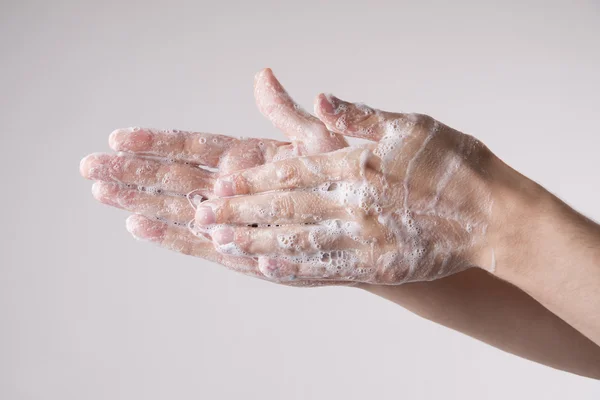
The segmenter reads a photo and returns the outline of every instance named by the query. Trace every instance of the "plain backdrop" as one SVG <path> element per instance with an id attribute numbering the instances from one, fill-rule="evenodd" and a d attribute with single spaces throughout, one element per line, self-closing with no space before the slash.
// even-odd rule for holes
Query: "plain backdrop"
<path id="1" fill-rule="evenodd" d="M 425 112 L 455 128 L 476 135 L 509 164 L 540 183 L 588 216 L 599 219 L 600 1 L 437 1 L 210 1 L 0 1 L 0 109 L 2 208 L 0 267 L 0 399 L 36 399 L 147 399 L 600 399 L 600 383 L 525 361 L 415 316 L 400 307 L 358 290 L 335 288 L 304 290 L 284 287 L 240 276 L 215 264 L 169 252 L 132 239 L 125 229 L 125 213 L 94 202 L 89 183 L 78 176 L 79 160 L 89 152 L 108 151 L 107 136 L 116 127 L 138 126 L 197 130 L 243 136 L 283 138 L 255 109 L 252 91 L 254 73 L 270 66 L 300 104 L 312 110 L 313 96 L 323 91 L 387 110 Z"/>

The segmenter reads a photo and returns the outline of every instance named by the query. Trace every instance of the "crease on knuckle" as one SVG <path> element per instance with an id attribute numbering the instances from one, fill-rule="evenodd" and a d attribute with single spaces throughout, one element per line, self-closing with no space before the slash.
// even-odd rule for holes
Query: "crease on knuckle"
<path id="1" fill-rule="evenodd" d="M 195 150 L 197 149 L 197 145 L 200 144 L 200 139 L 195 136 L 191 134 L 187 134 L 183 132 L 181 132 L 178 134 L 181 139 L 177 141 L 179 145 L 176 151 L 180 154 L 194 154 Z"/>
<path id="2" fill-rule="evenodd" d="M 287 188 L 294 187 L 300 182 L 301 178 L 301 171 L 298 164 L 295 162 L 286 162 L 276 168 L 276 175 L 277 179 L 281 186 Z"/>
<path id="3" fill-rule="evenodd" d="M 155 177 L 154 181 L 157 183 L 161 183 L 165 185 L 170 183 L 172 179 L 173 175 L 173 165 L 169 164 L 160 164 L 154 167 L 154 177 Z M 138 168 L 138 173 L 140 170 Z M 150 174 L 150 169 L 148 171 Z M 150 167 L 150 165 L 147 166 Z M 150 181 L 147 182 L 150 183 Z"/>
<path id="4" fill-rule="evenodd" d="M 254 229 L 234 229 L 234 233 L 233 242 L 238 248 L 240 250 L 245 253 L 252 254 L 257 253 L 264 242 L 258 233 L 258 231 Z"/>
<path id="5" fill-rule="evenodd" d="M 252 177 L 253 176 L 246 177 L 246 173 L 235 173 L 227 178 L 231 183 L 236 194 L 249 194 L 258 192 L 260 189 L 260 181 Z"/>
<path id="6" fill-rule="evenodd" d="M 295 201 L 293 199 L 289 194 L 279 194 L 274 196 L 271 202 L 271 212 L 273 217 L 277 217 L 283 220 L 287 220 L 292 218 L 294 216 L 296 207 Z"/>

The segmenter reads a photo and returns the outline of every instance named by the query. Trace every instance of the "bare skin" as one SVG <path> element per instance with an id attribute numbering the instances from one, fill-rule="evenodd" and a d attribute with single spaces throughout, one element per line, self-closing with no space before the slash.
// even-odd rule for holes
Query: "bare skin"
<path id="1" fill-rule="evenodd" d="M 196 214 L 196 224 L 191 231 L 185 226 L 195 215 L 185 196 L 192 191 L 192 203 L 198 208 L 200 197 L 216 200 L 211 188 L 219 177 L 230 177 L 232 172 L 264 165 L 266 174 L 273 174 L 273 161 L 343 149 L 347 146 L 341 135 L 332 133 L 317 119 L 298 109 L 268 69 L 257 76 L 255 92 L 260 110 L 291 139 L 292 143 L 256 139 L 240 140 L 219 135 L 139 130 L 121 130 L 111 135 L 110 144 L 113 149 L 125 153 L 121 155 L 91 155 L 82 162 L 82 175 L 95 180 L 94 195 L 100 201 L 138 214 L 128 218 L 128 228 L 136 237 L 154 242 L 166 248 L 218 262 L 232 269 L 257 277 L 295 286 L 311 286 L 327 284 L 354 285 L 361 279 L 349 279 L 348 270 L 344 276 L 323 274 L 319 275 L 312 271 L 310 276 L 299 276 L 296 262 L 282 269 L 280 255 L 295 257 L 303 252 L 290 246 L 282 249 L 277 240 L 278 235 L 291 239 L 288 232 L 282 233 L 282 229 L 296 229 L 296 241 L 308 226 L 302 223 L 322 221 L 303 221 L 293 225 L 252 228 L 247 227 L 248 223 L 283 225 L 262 213 L 230 214 L 248 216 L 250 220 L 228 221 L 234 227 L 243 239 L 237 244 L 244 255 L 233 254 L 218 243 L 223 237 L 222 227 L 210 228 L 217 220 L 207 224 L 206 215 Z M 424 317 L 465 333 L 509 352 L 561 369 L 583 375 L 600 378 L 600 348 L 523 292 L 478 268 L 472 269 L 433 281 L 396 285 L 362 284 L 358 286 L 395 302 Z M 466 250 L 452 257 L 442 269 L 442 261 L 427 268 L 427 275 L 416 271 L 422 268 L 417 262 L 412 273 L 402 266 L 389 273 L 370 273 L 374 283 L 395 283 L 440 277 L 477 265 L 479 255 L 491 268 L 488 244 L 489 232 L 473 243 L 450 222 L 454 237 Z M 484 210 L 465 210 L 469 217 L 471 233 L 478 230 L 482 224 L 490 225 L 490 215 Z M 258 230 L 276 240 L 251 249 L 252 238 Z M 382 240 L 391 235 L 371 222 L 371 235 Z M 227 184 L 229 180 L 221 180 L 216 189 L 220 194 L 235 187 Z M 369 211 L 353 215 L 362 223 L 368 222 Z M 330 243 L 350 249 L 352 242 L 343 237 L 339 243 Z M 404 178 L 398 175 L 396 185 L 398 194 L 404 187 Z M 366 257 L 357 269 L 373 268 Z M 435 206 L 439 208 L 452 198 L 437 199 Z M 328 203 L 320 204 L 322 212 L 332 212 Z M 200 170 L 198 166 L 218 167 L 218 171 Z M 345 170 L 335 179 L 347 178 L 349 170 Z M 258 192 L 249 186 L 239 185 L 247 192 Z M 348 216 L 347 210 L 338 211 L 337 216 Z M 301 244 L 308 247 L 312 243 L 308 237 Z M 287 181 L 269 179 L 273 184 Z M 311 174 L 296 174 L 301 179 Z M 353 151 L 341 150 L 352 157 Z M 330 177 L 336 177 L 336 171 L 332 169 Z M 328 125 L 333 123 L 318 115 Z M 370 158 L 369 168 L 376 166 Z M 149 154 L 158 159 L 146 159 Z M 296 165 L 290 171 L 300 171 Z"/>
<path id="2" fill-rule="evenodd" d="M 334 106 L 322 95 L 317 102 L 317 111 L 328 108 L 328 115 L 319 117 L 332 129 L 363 138 L 376 140 L 378 144 L 352 147 L 325 154 L 295 158 L 221 176 L 215 185 L 215 193 L 226 198 L 206 202 L 196 211 L 196 224 L 201 225 L 224 225 L 213 230 L 212 235 L 218 250 L 224 253 L 233 252 L 259 258 L 259 267 L 265 276 L 278 281 L 312 279 L 380 284 L 396 284 L 441 278 L 477 265 L 493 269 L 493 248 L 488 251 L 487 231 L 492 219 L 492 188 L 488 183 L 487 163 L 492 153 L 473 137 L 460 133 L 426 116 L 387 113 L 333 99 Z M 259 228 L 248 227 L 247 224 L 259 224 Z"/>
<path id="3" fill-rule="evenodd" d="M 239 139 L 217 134 L 132 128 L 115 130 L 109 137 L 109 146 L 120 154 L 91 154 L 83 159 L 80 166 L 82 176 L 96 181 L 92 189 L 94 197 L 103 203 L 133 212 L 127 221 L 127 229 L 137 238 L 153 241 L 168 249 L 217 262 L 231 269 L 254 277 L 263 278 L 255 259 L 221 254 L 215 250 L 209 236 L 188 228 L 188 222 L 194 218 L 194 209 L 190 205 L 207 198 L 214 198 L 213 185 L 219 175 L 287 158 L 330 151 L 346 147 L 347 143 L 343 136 L 330 133 L 318 119 L 297 107 L 270 70 L 265 70 L 255 79 L 255 94 L 259 110 L 277 127 L 285 132 L 292 142 L 283 142 L 267 139 Z M 319 286 L 319 282 L 299 282 L 289 282 L 290 286 Z M 205 168 L 217 168 L 216 172 Z"/>
<path id="4" fill-rule="evenodd" d="M 371 284 L 398 284 L 411 281 L 432 280 L 472 267 L 484 269 L 521 288 L 596 343 L 600 345 L 600 227 L 576 212 L 536 184 L 507 166 L 478 141 L 423 115 L 390 113 L 320 95 L 314 108 L 320 119 L 334 132 L 376 141 L 376 146 L 366 145 L 322 155 L 295 158 L 221 176 L 215 185 L 215 193 L 222 196 L 247 195 L 206 202 L 196 211 L 196 222 L 234 225 L 218 228 L 213 236 L 217 250 L 241 249 L 246 256 L 258 257 L 262 274 L 274 280 L 316 279 L 346 280 Z M 253 229 L 243 226 L 253 222 L 270 225 L 286 223 L 284 227 Z M 331 263 L 332 254 L 337 254 L 343 263 Z M 288 237 L 295 238 L 292 246 L 281 240 Z M 359 196 L 347 193 L 359 189 Z"/>

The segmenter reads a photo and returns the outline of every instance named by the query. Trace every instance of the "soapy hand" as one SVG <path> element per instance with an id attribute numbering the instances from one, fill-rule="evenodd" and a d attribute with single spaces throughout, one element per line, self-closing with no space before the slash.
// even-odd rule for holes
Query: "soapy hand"
<path id="1" fill-rule="evenodd" d="M 256 75 L 255 94 L 260 111 L 291 139 L 291 143 L 257 139 L 241 140 L 222 135 L 141 129 L 118 130 L 110 136 L 110 145 L 119 155 L 93 154 L 81 162 L 81 175 L 96 181 L 92 191 L 99 201 L 136 213 L 127 219 L 127 227 L 136 238 L 148 240 L 171 250 L 211 260 L 248 275 L 292 286 L 355 285 L 391 300 L 424 317 L 463 332 L 505 350 L 542 363 L 584 375 L 598 377 L 597 346 L 600 342 L 597 312 L 599 227 L 532 181 L 507 166 L 478 141 L 423 115 L 390 113 L 320 95 L 314 105 L 320 120 L 300 110 L 268 69 Z M 405 282 L 436 279 L 473 266 L 493 272 L 499 280 L 478 269 L 433 282 L 393 286 Z M 371 144 L 350 148 L 339 134 L 372 140 Z M 527 326 L 515 335 L 513 326 Z M 588 340 L 572 327 L 595 341 Z"/>
<path id="2" fill-rule="evenodd" d="M 292 157 L 336 150 L 347 146 L 346 140 L 341 136 L 330 132 L 318 119 L 301 109 L 291 98 L 277 80 L 270 69 L 266 69 L 257 74 L 253 88 L 258 109 L 293 141 L 287 142 L 265 139 L 237 139 L 229 136 L 203 133 L 132 128 L 117 130 L 110 135 L 109 142 L 111 148 L 120 154 L 91 154 L 82 160 L 80 168 L 82 176 L 96 181 L 92 189 L 94 197 L 100 202 L 135 213 L 127 219 L 127 228 L 136 238 L 151 241 L 167 249 L 217 262 L 239 272 L 262 278 L 255 259 L 221 254 L 214 249 L 211 239 L 187 224 L 194 219 L 194 209 L 202 200 L 214 197 L 213 185 L 218 176 L 238 170 Z M 296 282 L 290 283 L 295 286 L 319 285 L 319 282 Z"/>
<path id="3" fill-rule="evenodd" d="M 361 104 L 347 103 L 332 96 L 318 95 L 315 106 L 316 114 L 332 132 L 370 140 L 374 143 L 317 155 L 288 159 L 222 176 L 216 181 L 215 194 L 224 197 L 202 203 L 195 215 L 196 225 L 212 236 L 216 249 L 223 254 L 258 258 L 259 269 L 267 278 L 280 282 L 303 280 L 362 282 L 376 284 L 396 284 L 440 278 L 474 266 L 491 269 L 495 266 L 493 248 L 487 235 L 492 213 L 492 190 L 489 184 L 488 168 L 496 157 L 478 140 L 448 127 L 426 115 L 393 113 L 376 110 Z"/>

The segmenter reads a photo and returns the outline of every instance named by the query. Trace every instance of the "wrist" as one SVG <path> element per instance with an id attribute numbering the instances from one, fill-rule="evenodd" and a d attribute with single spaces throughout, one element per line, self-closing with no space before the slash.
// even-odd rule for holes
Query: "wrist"
<path id="1" fill-rule="evenodd" d="M 599 257 L 598 253 L 600 230 L 597 224 L 578 213 L 558 198 L 541 187 L 534 201 L 525 201 L 502 225 L 496 243 L 498 261 L 494 274 L 526 290 L 529 284 L 552 291 L 567 280 L 559 277 L 567 273 L 572 277 L 576 275 L 580 265 Z"/>
<path id="2" fill-rule="evenodd" d="M 599 345 L 600 343 L 600 318 L 597 312 L 600 307 L 600 300 L 597 295 L 600 284 L 600 226 L 577 212 L 559 199 L 533 182 L 526 184 L 527 189 L 518 191 L 508 190 L 507 202 L 500 202 L 494 214 L 495 220 L 490 233 L 490 247 L 496 255 L 495 275 L 527 293 L 559 317 Z"/>
<path id="3" fill-rule="evenodd" d="M 490 173 L 489 185 L 493 200 L 486 237 L 480 244 L 475 254 L 475 260 L 474 264 L 499 277 L 510 275 L 525 267 L 539 249 L 540 239 L 540 234 L 546 230 L 558 216 L 561 211 L 558 206 L 559 200 L 538 184 L 517 172 L 494 156 L 489 169 Z"/>
<path id="4" fill-rule="evenodd" d="M 520 174 L 504 164 L 498 159 L 505 169 L 497 168 L 492 191 L 494 200 L 487 235 L 481 250 L 478 254 L 478 265 L 501 278 L 525 289 L 533 278 L 548 275 L 551 269 L 571 267 L 571 273 L 575 272 L 578 257 L 595 258 L 599 256 L 592 250 L 599 247 L 600 228 L 597 224 L 578 213 L 558 198 L 538 184 Z M 552 284 L 548 283 L 546 289 L 551 289 Z"/>

